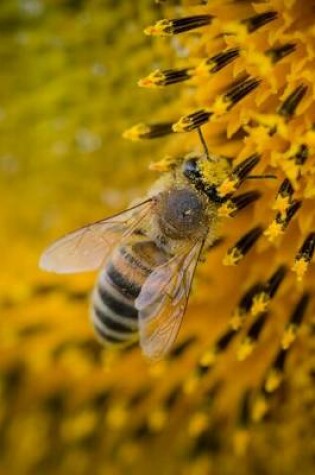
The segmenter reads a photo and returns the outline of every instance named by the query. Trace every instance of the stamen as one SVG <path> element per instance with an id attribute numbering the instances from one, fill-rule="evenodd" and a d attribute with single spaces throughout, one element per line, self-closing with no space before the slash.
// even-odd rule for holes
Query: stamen
<path id="1" fill-rule="evenodd" d="M 259 338 L 267 320 L 267 311 L 259 315 L 249 328 L 244 339 L 242 341 L 238 350 L 237 355 L 237 359 L 240 361 L 244 361 L 253 351 L 258 342 Z"/>
<path id="2" fill-rule="evenodd" d="M 235 217 L 238 213 L 240 211 L 259 199 L 261 197 L 261 193 L 257 191 L 249 191 L 251 192 L 244 193 L 234 197 L 226 201 L 220 207 L 218 211 L 219 216 L 230 217 Z"/>
<path id="3" fill-rule="evenodd" d="M 182 69 L 176 69 L 160 70 L 158 69 L 149 74 L 148 76 L 138 81 L 138 86 L 143 87 L 150 88 L 161 87 L 183 82 L 192 78 L 193 68 L 184 68 Z"/>
<path id="4" fill-rule="evenodd" d="M 208 122 L 212 114 L 213 113 L 205 109 L 201 109 L 179 119 L 179 121 L 172 125 L 172 130 L 175 132 L 189 132 L 199 128 L 203 125 Z"/>
<path id="5" fill-rule="evenodd" d="M 251 315 L 255 317 L 256 316 L 266 311 L 271 299 L 274 297 L 284 279 L 284 278 L 287 273 L 287 269 L 285 265 L 281 265 L 272 275 L 264 285 L 262 290 L 254 296 L 252 305 L 251 310 Z"/>
<path id="6" fill-rule="evenodd" d="M 277 194 L 276 199 L 272 207 L 272 209 L 277 211 L 284 217 L 287 211 L 287 210 L 292 203 L 292 198 L 294 191 L 294 190 L 290 181 L 287 177 L 282 183 L 280 186 Z"/>
<path id="7" fill-rule="evenodd" d="M 187 17 L 172 19 L 163 19 L 156 22 L 155 25 L 147 27 L 144 31 L 145 35 L 162 36 L 168 36 L 190 31 L 194 29 L 209 25 L 213 19 L 213 15 L 196 15 Z"/>
<path id="8" fill-rule="evenodd" d="M 269 410 L 269 403 L 270 395 L 265 389 L 263 385 L 259 390 L 258 394 L 255 398 L 251 412 L 251 419 L 255 422 L 259 422 L 264 419 Z"/>
<path id="9" fill-rule="evenodd" d="M 235 82 L 227 92 L 223 96 L 225 101 L 229 103 L 227 110 L 231 109 L 234 106 L 251 92 L 257 88 L 261 81 L 259 79 L 255 78 L 246 77 L 246 78 L 239 81 Z"/>
<path id="10" fill-rule="evenodd" d="M 310 294 L 304 293 L 298 302 L 295 308 L 285 329 L 281 342 L 281 346 L 283 350 L 288 350 L 296 339 L 298 331 L 303 319 L 307 309 L 310 298 Z"/>
<path id="11" fill-rule="evenodd" d="M 301 201 L 293 200 L 289 207 L 285 211 L 285 213 L 277 213 L 275 218 L 268 228 L 265 230 L 264 234 L 270 242 L 273 242 L 279 235 L 283 234 L 292 219 L 303 203 Z"/>
<path id="12" fill-rule="evenodd" d="M 238 264 L 248 253 L 253 246 L 257 241 L 263 232 L 263 228 L 260 226 L 256 226 L 243 236 L 241 238 L 236 244 L 227 251 L 226 255 L 223 260 L 223 264 L 227 266 L 233 266 Z"/>
<path id="13" fill-rule="evenodd" d="M 274 20 L 278 17 L 278 13 L 275 11 L 268 11 L 263 13 L 259 14 L 253 16 L 242 20 L 241 23 L 247 27 L 247 29 L 248 33 L 252 33 L 259 29 L 260 28 Z"/>
<path id="14" fill-rule="evenodd" d="M 218 356 L 226 350 L 236 335 L 237 331 L 231 328 L 229 328 L 223 333 L 209 349 L 204 352 L 199 361 L 196 367 L 196 373 L 199 377 L 204 376 L 215 363 Z"/>
<path id="15" fill-rule="evenodd" d="M 309 155 L 309 150 L 307 145 L 303 144 L 301 144 L 299 148 L 297 153 L 293 156 L 289 158 L 293 160 L 297 166 L 302 166 L 306 161 Z"/>
<path id="16" fill-rule="evenodd" d="M 289 43 L 276 47 L 268 49 L 264 54 L 270 58 L 272 63 L 275 64 L 281 60 L 285 57 L 292 53 L 296 50 L 296 44 L 292 43 Z"/>
<path id="17" fill-rule="evenodd" d="M 239 404 L 237 420 L 236 429 L 233 436 L 233 441 L 234 451 L 237 456 L 244 456 L 247 450 L 250 438 L 249 431 L 248 429 L 250 424 L 250 401 L 251 391 L 246 389 L 241 399 Z"/>
<path id="18" fill-rule="evenodd" d="M 296 109 L 303 98 L 308 88 L 307 86 L 303 84 L 299 86 L 285 99 L 283 103 L 279 108 L 277 112 L 278 114 L 286 119 L 291 119 L 294 114 L 296 110 Z"/>
<path id="19" fill-rule="evenodd" d="M 130 140 L 135 141 L 142 139 L 150 139 L 159 138 L 173 133 L 172 123 L 164 122 L 166 123 L 160 122 L 162 123 L 148 124 L 142 123 L 138 124 L 127 130 L 123 133 L 123 137 Z"/>
<path id="20" fill-rule="evenodd" d="M 311 260 L 314 254 L 315 248 L 315 232 L 310 232 L 304 241 L 295 258 L 294 264 L 291 269 L 296 273 L 298 282 L 302 280 L 307 270 Z"/>
<path id="21" fill-rule="evenodd" d="M 239 48 L 231 48 L 224 51 L 214 55 L 212 57 L 208 58 L 204 61 L 198 66 L 198 70 L 205 70 L 209 73 L 215 73 L 219 71 L 232 62 L 238 57 L 240 52 Z"/>
<path id="22" fill-rule="evenodd" d="M 267 373 L 264 383 L 264 387 L 267 392 L 270 393 L 274 392 L 280 385 L 282 383 L 285 364 L 287 358 L 288 352 L 281 348 L 278 352 L 271 366 L 271 367 Z"/>
<path id="23" fill-rule="evenodd" d="M 228 196 L 236 190 L 240 185 L 244 179 L 248 176 L 251 171 L 258 163 L 260 159 L 260 154 L 253 154 L 232 169 L 231 177 L 225 180 L 218 188 L 218 195 L 222 197 Z"/>
<path id="24" fill-rule="evenodd" d="M 244 323 L 246 317 L 250 311 L 252 306 L 255 295 L 259 294 L 263 289 L 264 283 L 258 282 L 250 287 L 248 291 L 242 297 L 229 322 L 229 326 L 235 331 L 240 330 Z"/>

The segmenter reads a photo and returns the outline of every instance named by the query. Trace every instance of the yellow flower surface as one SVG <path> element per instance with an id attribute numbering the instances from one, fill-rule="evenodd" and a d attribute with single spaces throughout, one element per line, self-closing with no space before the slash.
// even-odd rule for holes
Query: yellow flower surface
<path id="1" fill-rule="evenodd" d="M 0 472 L 7 475 L 56 474 L 136 475 L 149 474 L 181 475 L 276 474 L 314 474 L 315 403 L 314 276 L 315 225 L 314 221 L 315 75 L 315 1 L 294 0 L 238 1 L 202 0 L 118 2 L 103 0 L 80 1 L 6 0 L 0 6 L 1 43 L 0 112 L 1 249 L 0 288 L 1 327 L 0 368 Z M 38 257 L 50 241 L 75 228 L 126 208 L 129 202 L 142 196 L 155 178 L 171 168 L 186 153 L 203 151 L 197 132 L 200 126 L 210 152 L 232 159 L 234 169 L 247 158 L 256 165 L 239 192 L 237 175 L 225 180 L 218 191 L 221 197 L 248 192 L 251 200 L 230 198 L 219 208 L 221 238 L 199 266 L 178 340 L 166 359 L 156 363 L 146 362 L 137 344 L 118 353 L 106 351 L 95 338 L 88 321 L 89 294 L 96 275 L 55 276 L 38 270 Z M 202 172 L 216 179 L 222 171 L 208 169 Z"/>

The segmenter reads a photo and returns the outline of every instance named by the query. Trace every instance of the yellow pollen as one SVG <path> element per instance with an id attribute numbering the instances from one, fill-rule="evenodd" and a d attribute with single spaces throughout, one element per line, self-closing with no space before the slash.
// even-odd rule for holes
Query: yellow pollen
<path id="1" fill-rule="evenodd" d="M 243 255 L 238 248 L 234 247 L 225 255 L 223 261 L 223 265 L 228 266 L 234 266 L 238 264 L 240 260 L 244 257 Z"/>
<path id="2" fill-rule="evenodd" d="M 274 242 L 279 235 L 283 234 L 282 224 L 274 220 L 264 232 L 264 234 L 266 237 L 270 242 Z"/>
<path id="3" fill-rule="evenodd" d="M 240 329 L 242 326 L 244 322 L 244 318 L 245 316 L 244 312 L 243 312 L 238 309 L 236 309 L 234 313 L 229 322 L 229 324 L 230 328 L 236 331 Z"/>
<path id="4" fill-rule="evenodd" d="M 296 273 L 297 281 L 300 282 L 302 281 L 306 272 L 308 268 L 309 264 L 303 257 L 300 258 L 295 260 L 295 261 L 292 267 L 291 266 L 292 271 Z"/>
<path id="5" fill-rule="evenodd" d="M 282 349 L 287 350 L 292 344 L 296 339 L 297 335 L 297 326 L 293 324 L 289 324 L 284 333 L 281 341 L 281 345 Z"/>
<path id="6" fill-rule="evenodd" d="M 237 357 L 238 361 L 244 361 L 247 357 L 251 356 L 250 355 L 253 351 L 255 347 L 255 343 L 253 341 L 250 337 L 246 337 L 242 343 L 241 344 L 237 352 Z"/>
<path id="7" fill-rule="evenodd" d="M 167 421 L 167 415 L 165 411 L 162 407 L 155 409 L 149 416 L 148 421 L 149 427 L 155 432 L 157 432 L 161 430 L 165 425 Z"/>
<path id="8" fill-rule="evenodd" d="M 281 213 L 281 216 L 284 217 L 288 208 L 290 204 L 290 199 L 288 196 L 284 196 L 278 195 L 272 207 L 272 209 Z"/>
<path id="9" fill-rule="evenodd" d="M 231 200 L 228 200 L 219 207 L 218 211 L 218 215 L 221 217 L 231 217 L 231 213 L 232 215 L 236 210 L 237 209 L 234 204 Z"/>
<path id="10" fill-rule="evenodd" d="M 184 395 L 185 394 L 192 394 L 197 389 L 199 380 L 198 376 L 195 374 L 191 374 L 185 382 L 183 388 Z"/>
<path id="11" fill-rule="evenodd" d="M 254 402 L 252 410 L 252 419 L 254 422 L 258 422 L 262 420 L 266 414 L 268 410 L 268 404 L 266 398 L 262 395 L 260 395 Z"/>
<path id="12" fill-rule="evenodd" d="M 113 429 L 118 429 L 122 428 L 125 424 L 127 420 L 128 416 L 125 405 L 118 404 L 117 405 L 113 405 L 107 415 L 107 424 Z"/>
<path id="13" fill-rule="evenodd" d="M 274 392 L 280 385 L 283 379 L 283 375 L 276 369 L 271 369 L 267 377 L 265 384 L 265 390 L 269 393 Z"/>
<path id="14" fill-rule="evenodd" d="M 217 117 L 219 117 L 223 115 L 227 110 L 230 105 L 230 102 L 223 96 L 219 96 L 214 102 L 211 108 L 212 113 Z"/>
<path id="15" fill-rule="evenodd" d="M 236 179 L 226 179 L 218 188 L 218 193 L 220 197 L 223 197 L 229 194 L 234 192 L 236 189 L 238 184 L 238 180 Z"/>
<path id="16" fill-rule="evenodd" d="M 201 358 L 199 362 L 199 364 L 203 367 L 210 367 L 215 363 L 217 356 L 217 349 L 215 348 L 212 349 L 204 353 Z"/>
<path id="17" fill-rule="evenodd" d="M 165 157 L 159 161 L 150 163 L 149 168 L 150 170 L 160 172 L 166 172 L 170 170 L 175 167 L 180 159 L 177 157 L 169 156 Z"/>
<path id="18" fill-rule="evenodd" d="M 208 420 L 208 415 L 203 412 L 197 412 L 197 413 L 193 415 L 189 423 L 188 430 L 188 432 L 191 437 L 196 437 L 206 429 L 209 421 Z"/>
<path id="19" fill-rule="evenodd" d="M 146 27 L 144 30 L 144 34 L 145 34 L 149 36 L 171 36 L 171 33 L 167 32 L 166 29 L 171 26 L 171 25 L 170 21 L 166 19 L 162 19 L 155 23 L 154 25 Z"/>
<path id="20" fill-rule="evenodd" d="M 233 437 L 233 445 L 234 451 L 237 456 L 242 456 L 246 454 L 248 447 L 250 439 L 250 435 L 248 431 L 245 429 L 240 429 L 235 432 L 235 433 Z"/>
<path id="21" fill-rule="evenodd" d="M 268 305 L 270 300 L 267 294 L 263 292 L 261 292 L 261 293 L 255 296 L 251 307 L 251 315 L 254 317 L 266 311 Z"/>
<path id="22" fill-rule="evenodd" d="M 140 140 L 140 136 L 149 132 L 150 131 L 147 125 L 140 123 L 126 130 L 123 134 L 123 138 L 128 139 L 134 141 Z"/>

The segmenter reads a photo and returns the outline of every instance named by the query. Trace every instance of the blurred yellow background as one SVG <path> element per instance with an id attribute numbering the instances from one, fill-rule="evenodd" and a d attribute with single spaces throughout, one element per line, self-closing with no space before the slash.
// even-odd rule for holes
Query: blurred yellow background
<path id="1" fill-rule="evenodd" d="M 94 413 L 86 412 L 84 402 L 77 403 L 81 409 L 68 409 L 70 415 L 68 420 L 62 411 L 64 390 L 77 395 L 89 385 L 93 394 L 93 385 L 103 385 L 102 376 L 93 378 L 92 367 L 100 353 L 100 347 L 94 340 L 88 319 L 88 296 L 96 275 L 61 277 L 44 273 L 38 269 L 38 260 L 41 253 L 52 240 L 77 227 L 122 209 L 134 198 L 138 197 L 152 178 L 147 173 L 148 164 L 158 152 L 156 144 L 130 144 L 121 137 L 123 130 L 146 117 L 161 105 L 161 96 L 157 94 L 148 95 L 136 85 L 137 81 L 159 58 L 158 52 L 143 34 L 143 28 L 158 15 L 157 7 L 151 1 L 69 0 L 2 0 L 0 6 L 0 165 L 1 228 L 0 305 L 1 312 L 0 349 L 0 466 L 4 474 L 55 473 L 86 473 L 87 462 L 77 447 L 73 449 L 71 444 L 94 431 L 98 422 Z"/>

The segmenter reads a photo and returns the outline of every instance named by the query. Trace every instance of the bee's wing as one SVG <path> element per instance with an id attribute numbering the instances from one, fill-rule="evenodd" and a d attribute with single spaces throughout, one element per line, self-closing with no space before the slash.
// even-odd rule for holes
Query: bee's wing
<path id="1" fill-rule="evenodd" d="M 74 273 L 94 270 L 98 268 L 102 265 L 114 246 L 123 238 L 132 233 L 145 217 L 152 206 L 154 200 L 150 199 L 143 202 L 138 205 L 112 217 L 93 223 L 87 225 L 73 232 L 68 234 L 56 241 L 50 246 L 46 250 L 41 256 L 39 265 L 42 269 L 59 273 Z"/>
<path id="2" fill-rule="evenodd" d="M 189 251 L 184 254 L 180 254 L 174 257 L 153 271 L 145 282 L 139 295 L 135 303 L 136 307 L 139 311 L 139 328 L 140 344 L 145 355 L 152 359 L 156 360 L 161 358 L 169 351 L 177 336 L 188 301 L 192 281 L 196 267 L 203 245 L 204 241 L 197 241 Z"/>

